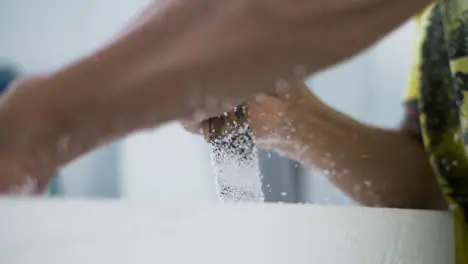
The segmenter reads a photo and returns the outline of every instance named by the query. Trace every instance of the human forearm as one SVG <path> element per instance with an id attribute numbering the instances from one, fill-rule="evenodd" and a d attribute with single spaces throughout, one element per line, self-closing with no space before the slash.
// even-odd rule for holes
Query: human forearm
<path id="1" fill-rule="evenodd" d="M 63 165 L 73 159 L 101 145 L 135 131 L 156 126 L 164 122 L 176 119 L 189 114 L 185 98 L 177 94 L 177 81 L 171 81 L 169 85 L 167 80 L 178 80 L 169 74 L 152 75 L 149 85 L 147 78 L 142 80 L 137 71 L 139 59 L 134 57 L 133 47 L 120 44 L 116 47 L 119 52 L 114 52 L 113 47 L 98 52 L 91 57 L 83 59 L 72 65 L 50 74 L 18 83 L 2 98 L 5 102 L 0 109 L 0 121 L 3 125 L 5 145 L 1 152 L 7 153 L 22 148 L 24 156 L 33 155 L 24 150 L 30 148 L 18 141 L 22 138 L 30 138 L 29 143 L 33 142 L 41 146 L 41 153 L 35 153 L 45 157 L 56 167 Z M 42 122 L 47 129 L 37 129 Z M 34 155 L 36 159 L 42 159 L 39 155 Z M 16 124 L 32 124 L 26 126 Z M 151 89 L 144 89 L 150 85 Z"/>
<path id="2" fill-rule="evenodd" d="M 0 157 L 0 167 L 3 173 L 0 179 L 0 193 L 9 192 L 12 187 L 24 185 L 25 177 L 37 180 L 37 193 L 42 190 L 58 168 L 81 155 L 109 142 L 135 131 L 156 126 L 166 121 L 177 119 L 190 113 L 186 98 L 178 94 L 178 78 L 170 73 L 155 72 L 150 76 L 141 72 L 144 61 L 137 42 L 124 40 L 112 45 L 55 72 L 36 78 L 29 78 L 16 84 L 1 98 L 0 115 L 2 130 Z"/>
<path id="3" fill-rule="evenodd" d="M 403 208 L 434 209 L 446 208 L 443 200 L 421 143 L 405 133 L 398 131 L 385 130 L 368 126 L 358 122 L 337 112 L 325 105 L 312 107 L 294 126 L 294 133 L 290 133 L 291 139 L 276 147 L 291 156 L 304 163 L 318 168 L 324 171 L 330 181 L 354 200 L 362 204 L 370 206 L 383 206 Z"/>
<path id="4" fill-rule="evenodd" d="M 345 1 L 341 0 L 327 1 L 250 1 L 244 0 L 226 3 L 210 0 L 199 0 L 192 3 L 155 3 L 132 25 L 129 36 L 122 37 L 128 43 L 133 42 L 139 68 L 145 67 L 145 71 L 140 71 L 136 79 L 149 81 L 155 76 L 172 73 L 185 83 L 179 82 L 183 89 L 189 90 L 225 100 L 232 99 L 236 101 L 260 92 L 270 92 L 275 83 L 294 82 L 306 75 L 311 74 L 366 48 L 419 10 L 430 1 L 424 0 L 391 0 L 379 1 L 371 0 Z"/>

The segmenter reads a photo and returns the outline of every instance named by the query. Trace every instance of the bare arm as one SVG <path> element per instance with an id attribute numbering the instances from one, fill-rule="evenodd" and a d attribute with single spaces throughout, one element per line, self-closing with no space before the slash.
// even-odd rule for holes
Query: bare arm
<path id="1" fill-rule="evenodd" d="M 281 136 L 282 140 L 275 141 L 267 140 L 265 145 L 282 151 L 307 165 L 316 167 L 324 171 L 330 181 L 354 200 L 364 205 L 404 208 L 433 209 L 442 209 L 446 207 L 425 153 L 420 136 L 417 130 L 417 116 L 412 117 L 409 115 L 403 124 L 402 129 L 394 131 L 372 127 L 361 123 L 336 111 L 313 96 L 308 96 L 307 100 L 299 104 L 297 99 L 294 108 L 285 111 L 288 121 L 293 123 L 293 130 L 286 126 Z M 296 95 L 297 91 L 289 95 L 304 98 L 304 95 Z"/>
<path id="2" fill-rule="evenodd" d="M 223 109 L 223 101 L 239 101 L 259 92 L 267 92 L 279 81 L 292 82 L 351 56 L 372 44 L 431 1 L 427 0 L 361 0 L 353 1 L 335 0 L 331 1 L 303 0 L 224 1 L 216 0 L 176 1 L 158 1 L 146 11 L 144 24 L 138 24 L 112 44 L 85 58 L 40 80 L 21 83 L 7 96 L 3 98 L 0 107 L 0 122 L 3 126 L 1 140 L 0 167 L 2 174 L 0 181 L 0 192 L 8 191 L 12 184 L 21 184 L 29 177 L 39 179 L 39 189 L 43 187 L 50 178 L 55 168 L 109 141 L 126 135 L 134 131 L 157 125 L 169 120 L 185 118 L 198 109 L 204 109 L 210 115 Z M 218 99 L 221 105 L 205 104 L 208 96 Z M 277 41 L 278 36 L 283 36 L 282 41 Z M 300 75 L 295 69 L 301 67 Z M 199 101 L 192 99 L 200 95 Z M 31 123 L 33 117 L 38 119 Z"/>

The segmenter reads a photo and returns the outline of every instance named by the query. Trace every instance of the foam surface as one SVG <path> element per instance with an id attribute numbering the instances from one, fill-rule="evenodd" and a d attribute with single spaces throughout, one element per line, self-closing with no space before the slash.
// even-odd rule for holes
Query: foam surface
<path id="1" fill-rule="evenodd" d="M 329 264 L 454 264 L 453 247 L 453 228 L 450 214 L 437 212 L 346 207 L 328 207 L 308 205 L 263 204 L 168 205 L 125 201 L 87 201 L 69 200 L 65 201 L 16 199 L 0 199 L 0 264 L 83 264 L 156 264 L 308 264 L 312 263 Z"/>

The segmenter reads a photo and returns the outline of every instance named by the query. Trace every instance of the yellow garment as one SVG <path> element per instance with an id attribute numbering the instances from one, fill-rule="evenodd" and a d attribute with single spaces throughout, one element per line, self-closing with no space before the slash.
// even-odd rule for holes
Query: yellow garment
<path id="1" fill-rule="evenodd" d="M 407 113 L 416 113 L 419 118 L 419 126 L 427 153 L 442 191 L 454 215 L 456 246 L 456 264 L 468 264 L 468 128 L 468 100 L 462 100 L 467 96 L 468 86 L 468 0 L 444 0 L 430 6 L 416 16 L 417 27 L 410 80 L 405 96 L 407 108 L 415 105 L 416 109 L 408 109 Z"/>

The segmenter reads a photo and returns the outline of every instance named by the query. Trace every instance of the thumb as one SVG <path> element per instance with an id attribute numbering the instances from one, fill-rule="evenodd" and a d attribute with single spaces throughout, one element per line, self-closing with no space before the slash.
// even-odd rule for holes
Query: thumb
<path id="1" fill-rule="evenodd" d="M 193 134 L 205 136 L 206 138 L 206 134 L 208 134 L 208 123 L 209 122 L 205 121 L 200 122 L 190 121 L 185 120 L 180 122 L 181 125 L 184 129 Z"/>

